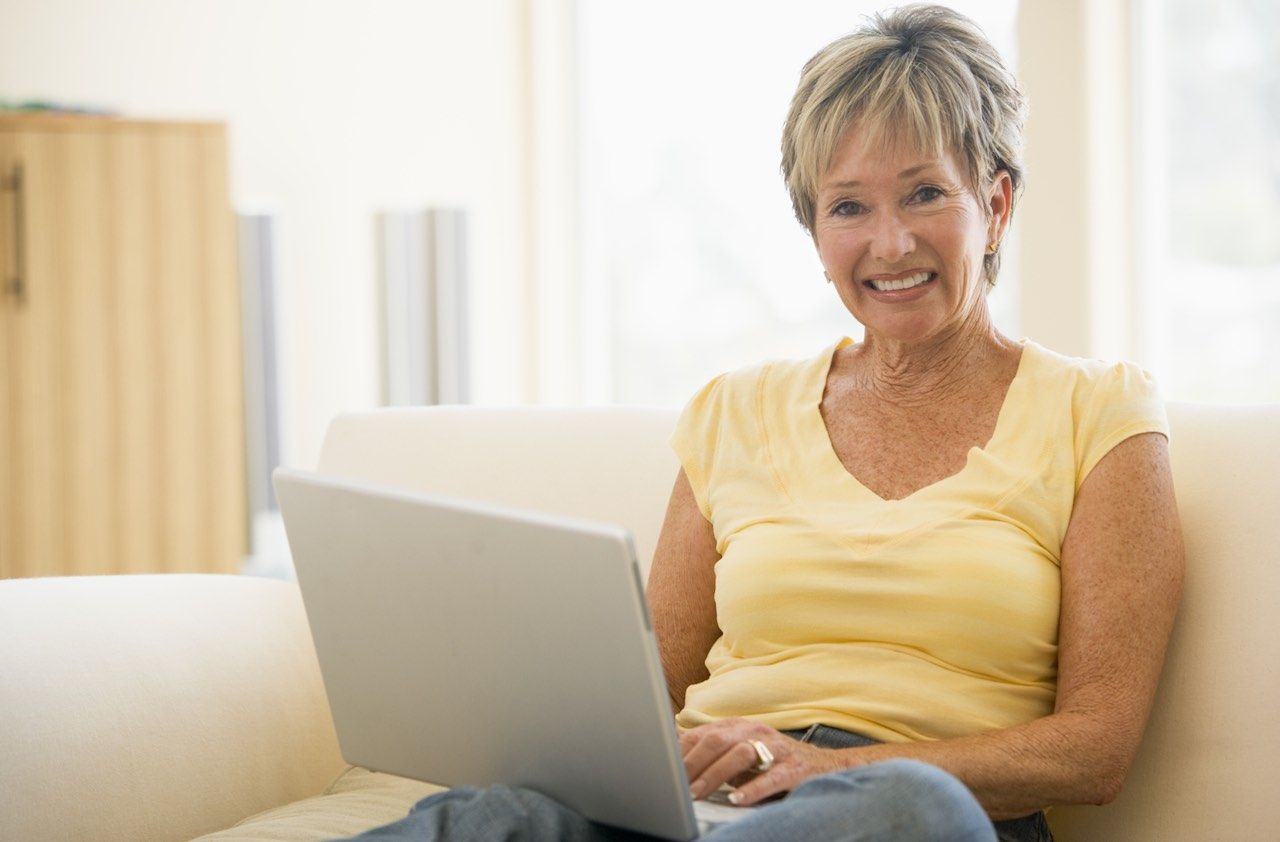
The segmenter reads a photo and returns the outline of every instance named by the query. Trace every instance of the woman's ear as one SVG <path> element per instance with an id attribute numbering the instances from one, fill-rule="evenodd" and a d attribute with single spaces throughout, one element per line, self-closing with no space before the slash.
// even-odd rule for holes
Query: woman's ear
<path id="1" fill-rule="evenodd" d="M 988 243 L 999 243 L 1008 227 L 1011 214 L 1013 197 L 1012 179 L 1006 170 L 998 170 L 995 174 L 987 198 L 987 210 L 989 217 Z"/>

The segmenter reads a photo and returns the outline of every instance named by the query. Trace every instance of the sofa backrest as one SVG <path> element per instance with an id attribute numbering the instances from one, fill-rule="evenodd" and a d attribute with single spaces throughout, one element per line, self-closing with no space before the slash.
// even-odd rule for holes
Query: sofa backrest
<path id="1" fill-rule="evenodd" d="M 1280 826 L 1280 799 L 1274 798 L 1274 781 L 1280 774 L 1280 671 L 1274 663 L 1280 624 L 1280 406 L 1241 408 L 1170 404 L 1172 462 L 1187 548 L 1184 595 L 1155 708 L 1141 751 L 1121 796 L 1108 807 L 1055 807 L 1049 817 L 1059 840 L 1186 840 L 1259 838 Z M 666 441 L 676 417 L 673 411 L 619 408 L 586 409 L 435 407 L 387 410 L 340 416 L 330 426 L 318 467 L 322 473 L 619 523 L 633 531 L 641 564 L 648 569 L 678 464 Z"/>
<path id="2" fill-rule="evenodd" d="M 1280 597 L 1280 406 L 1234 407 L 1169 404 L 1170 453 L 1186 549 L 1186 571 L 1183 596 L 1157 696 L 1141 750 L 1119 799 L 1103 809 L 1057 808 L 1049 816 L 1060 840 L 1217 840 L 1273 837 L 1280 826 L 1280 806 L 1275 782 L 1280 776 L 1280 669 L 1277 665 Z"/>
<path id="3" fill-rule="evenodd" d="M 667 442 L 677 414 L 669 410 L 614 407 L 588 408 L 491 408 L 444 406 L 438 407 L 378 410 L 337 416 L 328 428 L 317 469 L 320 473 L 426 492 L 481 500 L 543 512 L 562 514 L 626 526 L 634 535 L 639 563 L 646 577 L 679 464 Z"/>

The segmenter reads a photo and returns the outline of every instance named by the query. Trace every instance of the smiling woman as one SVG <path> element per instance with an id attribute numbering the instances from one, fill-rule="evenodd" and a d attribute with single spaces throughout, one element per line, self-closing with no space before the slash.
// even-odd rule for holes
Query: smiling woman
<path id="1" fill-rule="evenodd" d="M 737 803 L 752 804 L 781 792 L 806 793 L 812 781 L 849 780 L 889 759 L 912 758 L 944 770 L 975 796 L 1001 840 L 1049 839 L 1041 808 L 1054 804 L 1104 803 L 1115 798 L 1142 733 L 1180 591 L 1182 549 L 1169 478 L 1163 410 L 1151 379 L 1135 366 L 1065 358 L 1029 340 L 1014 342 L 994 328 L 986 300 L 999 272 L 999 252 L 1021 185 L 1022 94 L 994 50 L 974 24 L 948 9 L 915 4 L 889 13 L 823 49 L 806 65 L 783 133 L 783 170 L 795 209 L 844 307 L 866 330 L 861 343 L 843 338 L 811 359 L 770 361 L 715 377 L 688 403 L 671 441 L 682 462 L 650 578 L 654 619 L 696 795 L 732 782 Z M 843 732 L 849 741 L 816 750 L 795 740 L 815 727 Z M 850 813 L 903 809 L 904 821 L 922 820 L 910 809 L 846 795 Z M 754 767 L 757 741 L 776 759 L 767 771 Z"/>

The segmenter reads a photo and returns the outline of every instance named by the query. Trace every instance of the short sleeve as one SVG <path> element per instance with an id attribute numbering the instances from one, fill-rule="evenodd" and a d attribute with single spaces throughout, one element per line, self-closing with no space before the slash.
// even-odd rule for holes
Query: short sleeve
<path id="1" fill-rule="evenodd" d="M 713 379 L 699 390 L 683 408 L 669 441 L 681 464 L 700 510 L 708 521 L 713 520 L 708 493 L 715 456 L 721 433 L 723 409 L 723 394 L 726 375 L 722 374 Z"/>
<path id="2" fill-rule="evenodd" d="M 1075 487 L 1077 491 L 1097 463 L 1119 443 L 1132 436 L 1155 431 L 1168 437 L 1168 424 L 1165 410 L 1156 381 L 1150 374 L 1132 363 L 1118 363 L 1098 372 L 1092 389 L 1083 390 L 1082 398 L 1087 402 L 1082 411 L 1077 412 L 1078 421 L 1075 433 L 1076 477 Z"/>

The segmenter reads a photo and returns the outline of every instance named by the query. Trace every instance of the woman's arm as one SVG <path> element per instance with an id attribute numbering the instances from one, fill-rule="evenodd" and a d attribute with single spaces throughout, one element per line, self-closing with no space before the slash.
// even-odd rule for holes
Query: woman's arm
<path id="1" fill-rule="evenodd" d="M 740 787 L 743 805 L 794 787 L 814 774 L 895 757 L 912 757 L 940 766 L 963 780 L 994 820 L 1017 817 L 1054 804 L 1107 803 L 1117 796 L 1138 748 L 1154 696 L 1181 591 L 1184 554 L 1164 437 L 1145 433 L 1122 442 L 1099 462 L 1079 490 L 1062 550 L 1062 586 L 1057 703 L 1053 714 L 1026 724 L 974 736 L 931 742 L 894 743 L 833 752 L 835 757 L 802 750 L 780 760 L 773 770 Z M 763 726 L 739 720 L 706 726 L 685 735 L 690 746 L 712 736 L 712 741 L 694 757 L 686 745 L 686 762 L 708 791 L 722 781 L 707 778 L 736 775 L 754 760 L 753 752 L 733 748 L 745 765 L 732 771 L 725 762 L 708 774 L 712 756 L 724 754 Z"/>
<path id="2" fill-rule="evenodd" d="M 701 513 L 685 473 L 682 469 L 678 474 L 657 544 L 647 587 L 647 595 L 673 710 L 676 714 L 683 708 L 686 688 L 707 678 L 706 655 L 720 634 L 716 619 L 714 597 L 714 565 L 719 559 L 712 526 Z"/>

